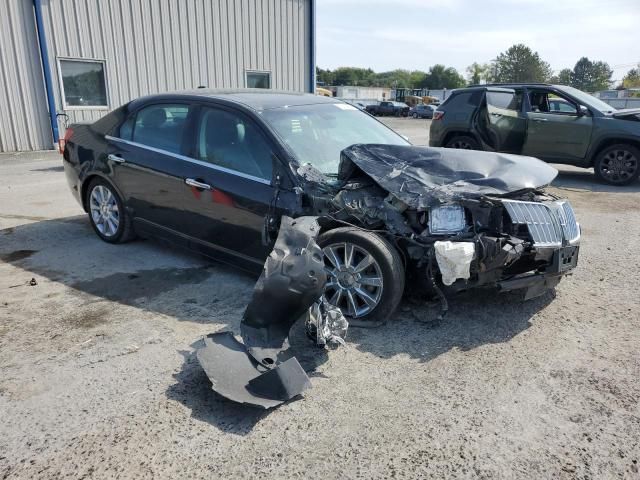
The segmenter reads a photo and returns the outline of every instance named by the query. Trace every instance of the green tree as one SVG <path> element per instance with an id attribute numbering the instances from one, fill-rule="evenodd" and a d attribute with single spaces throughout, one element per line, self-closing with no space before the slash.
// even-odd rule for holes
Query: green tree
<path id="1" fill-rule="evenodd" d="M 544 82 L 550 79 L 552 75 L 552 71 L 549 64 L 541 59 L 537 52 L 533 52 L 530 48 L 523 44 L 518 44 L 510 47 L 507 51 L 500 53 L 492 63 L 490 75 L 492 81 L 503 83 L 520 82 Z"/>
<path id="2" fill-rule="evenodd" d="M 479 84 L 484 81 L 488 81 L 490 74 L 491 69 L 489 64 L 482 64 L 475 62 L 466 68 L 467 78 L 470 84 Z"/>
<path id="3" fill-rule="evenodd" d="M 611 81 L 612 71 L 607 63 L 600 61 L 592 62 L 586 57 L 582 57 L 575 65 L 571 77 L 571 86 L 587 92 L 592 92 L 600 90 L 605 90 L 609 88 Z"/>
<path id="4" fill-rule="evenodd" d="M 327 69 L 327 70 L 321 69 L 323 68 L 316 67 L 316 82 L 320 83 L 324 83 L 326 85 L 333 85 L 335 77 L 334 73 Z"/>
<path id="5" fill-rule="evenodd" d="M 557 76 L 552 76 L 549 83 L 571 86 L 572 84 L 572 69 L 566 68 L 560 71 Z"/>
<path id="6" fill-rule="evenodd" d="M 442 89 L 446 88 L 448 89 L 459 88 L 465 85 L 465 80 L 454 68 L 445 66 L 440 64 L 436 64 L 430 68 L 424 79 L 423 87 L 431 89 Z"/>
<path id="7" fill-rule="evenodd" d="M 623 78 L 622 85 L 625 88 L 640 88 L 640 67 L 629 70 Z"/>
<path id="8" fill-rule="evenodd" d="M 333 70 L 334 78 L 334 84 L 339 86 L 346 85 L 368 86 L 373 83 L 374 70 L 354 67 L 341 67 Z"/>

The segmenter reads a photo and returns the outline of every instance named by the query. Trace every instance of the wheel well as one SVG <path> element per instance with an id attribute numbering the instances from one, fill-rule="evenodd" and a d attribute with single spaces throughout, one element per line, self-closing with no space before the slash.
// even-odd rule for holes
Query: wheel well
<path id="1" fill-rule="evenodd" d="M 594 151 L 590 158 L 589 166 L 593 167 L 598 156 L 604 149 L 610 146 L 617 144 L 628 144 L 640 149 L 640 140 L 631 139 L 625 138 L 610 138 L 602 141 L 600 143 Z"/>
<path id="2" fill-rule="evenodd" d="M 353 226 L 354 228 L 358 228 L 364 231 L 368 231 L 368 229 L 359 226 L 355 224 L 347 224 L 323 217 L 319 217 L 319 221 L 320 229 L 319 236 L 326 232 L 342 227 Z M 391 238 L 385 238 L 399 254 L 402 260 L 403 266 L 407 269 L 408 261 L 407 251 L 403 248 L 395 241 Z M 386 237 L 377 232 L 368 232 L 382 237 Z"/>
<path id="3" fill-rule="evenodd" d="M 87 197 L 87 190 L 89 186 L 94 179 L 98 178 L 107 182 L 119 195 L 120 193 L 113 185 L 110 181 L 106 179 L 102 176 L 97 174 L 91 174 L 84 179 L 82 184 L 80 193 L 81 195 L 82 205 L 85 212 L 88 212 Z"/>
<path id="4" fill-rule="evenodd" d="M 81 186 L 81 197 L 82 205 L 85 212 L 88 212 L 87 201 L 87 191 L 88 187 L 92 181 L 92 180 L 96 178 L 100 178 L 100 176 L 98 175 L 91 175 L 87 177 L 86 177 L 83 182 Z"/>
<path id="5" fill-rule="evenodd" d="M 448 132 L 445 136 L 443 141 L 442 144 L 443 147 L 447 145 L 447 144 L 453 137 L 458 136 L 468 136 L 472 138 L 477 141 L 478 141 L 476 135 L 469 131 L 451 131 L 453 132 Z"/>

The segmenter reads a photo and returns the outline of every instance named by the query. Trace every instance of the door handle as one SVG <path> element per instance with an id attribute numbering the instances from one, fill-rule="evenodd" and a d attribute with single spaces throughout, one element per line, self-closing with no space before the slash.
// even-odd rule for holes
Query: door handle
<path id="1" fill-rule="evenodd" d="M 125 163 L 125 159 L 118 155 L 114 154 L 109 154 L 107 158 L 112 161 L 120 164 Z"/>
<path id="2" fill-rule="evenodd" d="M 540 118 L 533 118 L 532 120 L 535 122 L 548 122 L 548 119 Z"/>
<path id="3" fill-rule="evenodd" d="M 204 190 L 212 190 L 212 187 L 208 184 L 200 182 L 194 179 L 188 178 L 184 180 L 186 184 L 193 187 Z"/>

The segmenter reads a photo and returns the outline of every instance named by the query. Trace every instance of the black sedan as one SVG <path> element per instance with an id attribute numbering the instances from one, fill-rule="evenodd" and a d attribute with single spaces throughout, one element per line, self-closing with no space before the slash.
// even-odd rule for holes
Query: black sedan
<path id="1" fill-rule="evenodd" d="M 491 153 L 415 147 L 374 118 L 343 102 L 320 96 L 259 90 L 221 91 L 199 90 L 137 98 L 92 124 L 72 124 L 66 131 L 63 152 L 65 173 L 72 192 L 84 208 L 97 235 L 106 242 L 123 243 L 137 236 L 160 238 L 249 270 L 260 271 L 277 237 L 281 217 L 317 216 L 322 230 L 317 242 L 323 250 L 328 278 L 324 297 L 352 320 L 377 321 L 389 318 L 403 295 L 406 271 L 414 284 L 433 294 L 485 285 L 497 286 L 503 290 L 526 289 L 531 297 L 556 284 L 576 263 L 580 232 L 569 204 L 540 191 L 558 172 L 536 159 Z"/>

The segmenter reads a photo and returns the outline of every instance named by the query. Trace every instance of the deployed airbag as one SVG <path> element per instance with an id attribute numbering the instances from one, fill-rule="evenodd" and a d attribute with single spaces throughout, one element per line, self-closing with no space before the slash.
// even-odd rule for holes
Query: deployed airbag
<path id="1" fill-rule="evenodd" d="M 436 259 L 442 278 L 443 284 L 448 286 L 453 284 L 458 279 L 468 279 L 470 276 L 470 266 L 475 254 L 475 244 L 470 242 L 435 241 L 434 246 L 436 255 Z"/>

